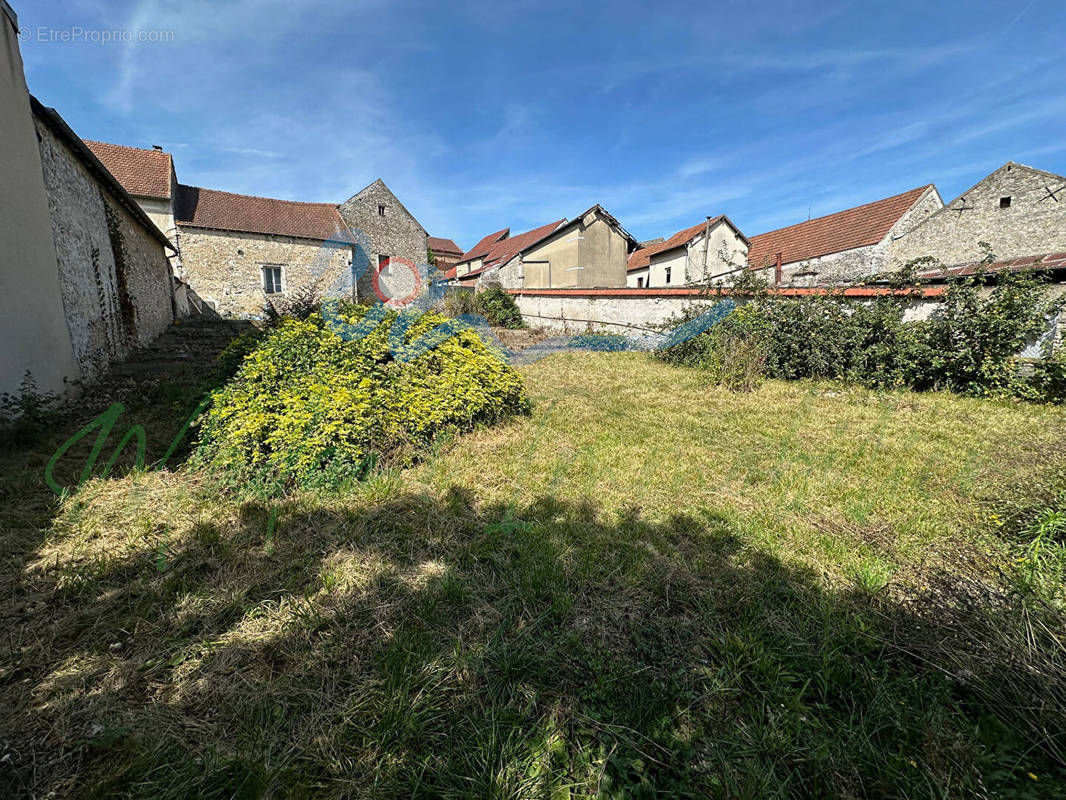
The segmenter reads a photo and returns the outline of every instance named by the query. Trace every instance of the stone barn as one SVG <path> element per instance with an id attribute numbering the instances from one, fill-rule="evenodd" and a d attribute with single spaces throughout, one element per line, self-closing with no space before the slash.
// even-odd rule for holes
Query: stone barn
<path id="1" fill-rule="evenodd" d="M 811 286 L 858 282 L 889 270 L 889 254 L 892 243 L 943 206 L 935 186 L 929 184 L 898 195 L 751 237 L 748 261 L 750 268 L 759 272 L 769 285 Z"/>
<path id="2" fill-rule="evenodd" d="M 979 242 L 986 242 L 997 259 L 1011 259 L 1066 251 L 1066 177 L 1009 161 L 891 243 L 888 250 L 890 266 L 898 267 L 914 259 L 930 256 L 947 266 L 961 265 L 980 260 L 986 256 Z"/>

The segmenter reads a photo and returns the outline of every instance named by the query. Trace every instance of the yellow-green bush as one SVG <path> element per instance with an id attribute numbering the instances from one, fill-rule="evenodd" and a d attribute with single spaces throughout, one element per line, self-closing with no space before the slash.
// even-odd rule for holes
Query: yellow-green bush
<path id="1" fill-rule="evenodd" d="M 398 345 L 411 345 L 447 320 L 432 312 L 413 319 L 390 312 L 366 335 L 348 342 L 316 313 L 304 321 L 288 320 L 270 333 L 244 360 L 234 379 L 214 395 L 211 407 L 200 420 L 196 463 L 221 474 L 227 482 L 275 489 L 285 486 L 335 486 L 356 478 L 375 460 L 406 464 L 442 433 L 465 431 L 529 409 L 521 377 L 472 330 L 459 330 L 428 351 L 408 360 L 410 350 L 394 353 Z M 336 321 L 355 326 L 368 312 L 367 308 L 346 304 L 334 312 Z M 389 342 L 389 332 L 398 321 L 409 325 L 400 341 Z"/>

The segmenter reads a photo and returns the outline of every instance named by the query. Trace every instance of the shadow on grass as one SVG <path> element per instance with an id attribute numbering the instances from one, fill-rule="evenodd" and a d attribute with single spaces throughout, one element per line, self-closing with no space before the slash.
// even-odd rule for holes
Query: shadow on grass
<path id="1" fill-rule="evenodd" d="M 948 602 L 919 614 L 860 591 L 829 591 L 819 576 L 747 547 L 728 514 L 714 512 L 650 522 L 636 511 L 606 519 L 593 504 L 541 499 L 525 507 L 476 507 L 470 492 L 457 487 L 441 498 L 404 494 L 356 507 L 327 499 L 282 505 L 272 528 L 269 507 L 246 503 L 234 527 L 197 522 L 162 541 L 151 533 L 119 536 L 124 545 L 92 559 L 59 558 L 24 575 L 20 596 L 40 603 L 3 606 L 10 664 L 0 680 L 0 703 L 11 712 L 0 726 L 5 755 L 0 774 L 17 795 L 173 798 L 408 796 L 441 797 L 638 796 L 1053 796 L 1066 776 L 1053 751 L 994 713 L 979 682 L 1005 680 L 994 665 L 963 678 L 936 667 L 920 646 L 981 611 Z"/>

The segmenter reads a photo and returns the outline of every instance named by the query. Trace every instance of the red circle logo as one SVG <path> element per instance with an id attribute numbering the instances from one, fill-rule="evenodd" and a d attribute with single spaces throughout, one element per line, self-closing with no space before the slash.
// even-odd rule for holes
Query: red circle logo
<path id="1" fill-rule="evenodd" d="M 375 293 L 384 304 L 392 306 L 404 306 L 415 300 L 422 292 L 424 285 L 424 279 L 418 267 L 411 261 L 404 258 L 394 257 L 383 263 L 379 263 L 373 271 L 372 278 L 373 289 Z"/>

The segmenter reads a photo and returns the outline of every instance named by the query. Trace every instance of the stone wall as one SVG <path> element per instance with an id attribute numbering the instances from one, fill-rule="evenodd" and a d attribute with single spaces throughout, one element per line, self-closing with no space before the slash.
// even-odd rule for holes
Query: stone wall
<path id="1" fill-rule="evenodd" d="M 282 266 L 283 297 L 301 286 L 316 281 L 324 294 L 353 298 L 351 272 L 353 245 L 285 236 L 211 230 L 180 225 L 178 234 L 184 277 L 200 297 L 223 315 L 250 318 L 262 318 L 267 297 L 263 289 L 262 266 Z"/>
<path id="2" fill-rule="evenodd" d="M 151 341 L 173 321 L 171 271 L 163 245 L 102 187 L 74 153 L 39 118 L 35 120 L 57 259 L 63 307 L 74 356 L 83 382 L 99 376 L 111 362 L 125 357 L 131 348 Z"/>
<path id="3" fill-rule="evenodd" d="M 699 289 L 678 289 L 643 290 L 621 289 L 586 292 L 574 291 L 556 292 L 518 291 L 513 293 L 519 309 L 529 326 L 562 333 L 579 333 L 595 331 L 640 335 L 656 331 L 675 320 L 683 313 L 694 308 L 709 308 L 722 299 L 716 296 L 708 296 Z M 935 298 L 912 301 L 905 313 L 905 320 L 927 319 L 939 304 Z M 878 290 L 855 289 L 852 293 L 858 302 L 872 298 Z M 733 300 L 739 305 L 747 302 L 746 298 L 738 297 Z"/>
<path id="4" fill-rule="evenodd" d="M 406 259 L 418 265 L 427 261 L 427 235 L 425 229 L 404 207 L 383 182 L 379 179 L 338 207 L 341 217 L 353 232 L 360 243 L 355 254 L 359 296 L 372 296 L 372 270 L 376 268 L 380 255 Z M 378 211 L 382 205 L 385 211 L 383 215 Z"/>
<path id="5" fill-rule="evenodd" d="M 0 198 L 0 283 L 0 393 L 16 392 L 28 370 L 42 391 L 57 392 L 65 389 L 67 380 L 78 375 L 65 318 L 48 202 L 43 177 L 40 152 L 22 67 L 15 16 L 0 4 L 0 110 L 0 175 L 4 176 Z"/>
<path id="6" fill-rule="evenodd" d="M 909 232 L 890 244 L 889 259 L 892 266 L 899 266 L 910 260 L 925 256 L 933 256 L 947 266 L 981 260 L 984 255 L 977 242 L 988 242 L 996 256 L 1001 259 L 1066 251 L 1066 178 L 1009 162 Z M 1009 207 L 1000 207 L 1001 197 L 1010 199 Z M 1049 196 L 1049 190 L 1058 190 L 1057 201 Z"/>

